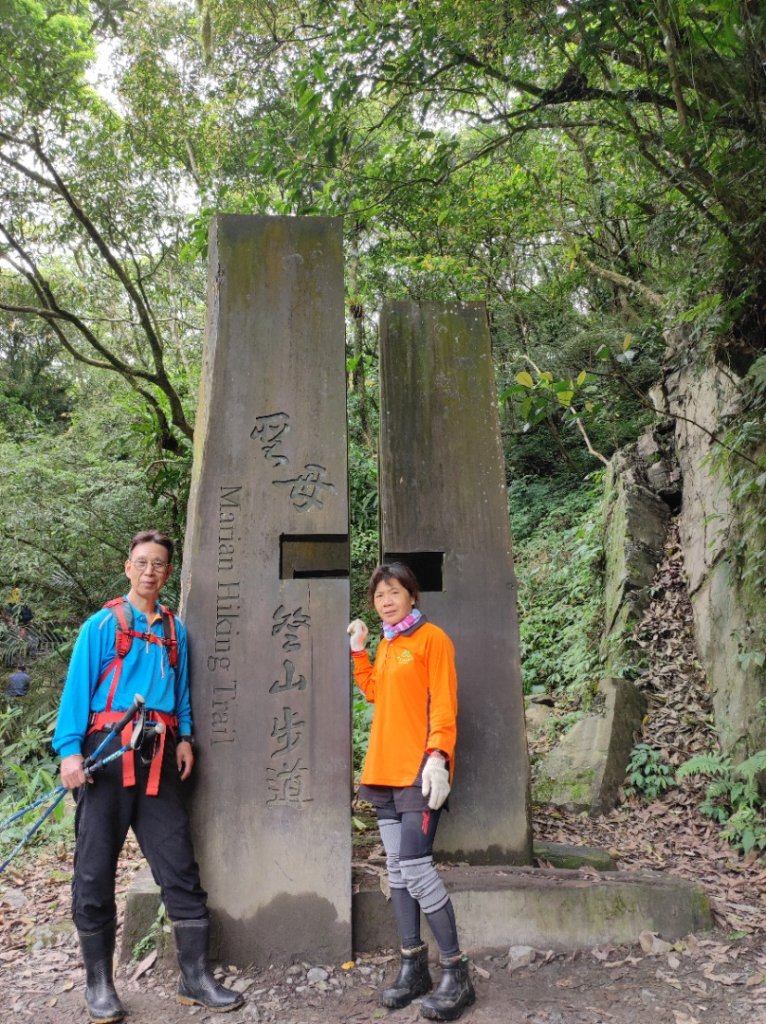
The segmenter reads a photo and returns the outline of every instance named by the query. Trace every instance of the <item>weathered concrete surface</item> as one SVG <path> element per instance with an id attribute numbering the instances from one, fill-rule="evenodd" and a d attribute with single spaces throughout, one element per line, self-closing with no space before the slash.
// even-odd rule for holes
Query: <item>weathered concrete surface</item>
<path id="1" fill-rule="evenodd" d="M 450 812 L 441 818 L 436 847 L 451 858 L 477 863 L 529 863 L 531 850 L 528 798 L 528 762 L 520 672 L 516 598 L 505 476 L 486 311 L 482 303 L 459 304 L 398 302 L 385 305 L 381 317 L 381 416 L 380 469 L 381 543 L 384 557 L 401 556 L 413 566 L 425 591 L 419 605 L 455 642 L 459 683 L 458 745 L 454 791 Z"/>
<path id="2" fill-rule="evenodd" d="M 514 867 L 473 866 L 441 869 L 459 921 L 461 947 L 469 952 L 487 947 L 526 944 L 537 948 L 564 951 L 588 948 L 602 943 L 634 943 L 641 931 L 650 930 L 671 941 L 690 933 L 713 927 L 706 895 L 687 881 L 663 874 L 610 872 L 599 879 L 576 871 Z M 392 911 L 379 887 L 370 882 L 354 895 L 354 950 L 367 951 L 398 945 Z"/>
<path id="3" fill-rule="evenodd" d="M 637 941 L 639 933 L 649 929 L 669 941 L 713 926 L 707 897 L 691 883 L 670 875 L 650 872 L 627 873 L 610 870 L 600 878 L 574 870 L 515 867 L 473 866 L 440 869 L 454 904 L 463 948 L 469 952 L 491 946 L 529 944 L 539 949 L 574 950 L 605 943 L 629 943 Z M 391 906 L 375 878 L 362 876 L 353 897 L 353 952 L 371 952 L 399 945 Z M 147 895 L 129 892 L 126 922 L 138 920 L 138 915 L 129 913 L 132 900 L 141 899 L 144 919 L 151 924 L 159 906 L 159 889 L 154 885 L 154 903 L 147 902 Z M 123 954 L 129 940 L 131 948 L 142 936 L 134 931 L 123 941 Z M 423 921 L 423 935 L 431 934 Z"/>
<path id="4" fill-rule="evenodd" d="M 211 227 L 207 337 L 195 434 L 195 455 L 184 558 L 182 613 L 189 631 L 192 699 L 198 748 L 191 814 L 197 855 L 212 911 L 214 953 L 225 961 L 240 965 L 306 958 L 333 960 L 346 957 L 351 949 L 350 836 L 351 743 L 346 626 L 349 615 L 346 415 L 341 223 L 338 219 L 218 216 Z"/>
<path id="5" fill-rule="evenodd" d="M 640 727 L 645 708 L 645 698 L 630 681 L 618 678 L 601 680 L 599 687 L 604 697 L 603 713 L 587 715 L 574 724 L 551 751 L 536 764 L 532 793 L 536 802 L 597 814 L 602 813 L 616 804 L 618 796 L 618 789 L 624 779 L 627 763 Z"/>
<path id="6" fill-rule="evenodd" d="M 544 733 L 548 722 L 555 716 L 555 709 L 553 703 L 546 703 L 527 697 L 525 700 L 525 719 L 527 735 L 531 740 Z"/>
<path id="7" fill-rule="evenodd" d="M 645 430 L 636 442 L 635 450 L 643 465 L 646 485 L 673 510 L 679 509 L 682 498 L 683 481 L 675 450 L 675 422 L 669 417 L 657 421 Z"/>

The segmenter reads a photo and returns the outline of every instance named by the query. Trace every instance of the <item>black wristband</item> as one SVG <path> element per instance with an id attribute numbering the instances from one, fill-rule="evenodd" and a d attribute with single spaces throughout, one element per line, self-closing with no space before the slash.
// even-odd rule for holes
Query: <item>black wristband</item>
<path id="1" fill-rule="evenodd" d="M 189 734 L 182 734 L 184 735 L 179 735 L 178 739 L 178 743 L 185 742 L 189 743 L 190 745 L 194 746 L 194 739 L 193 735 Z"/>

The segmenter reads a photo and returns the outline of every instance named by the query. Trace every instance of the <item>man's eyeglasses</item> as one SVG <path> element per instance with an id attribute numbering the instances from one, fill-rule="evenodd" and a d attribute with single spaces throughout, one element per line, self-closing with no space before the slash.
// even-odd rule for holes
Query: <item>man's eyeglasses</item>
<path id="1" fill-rule="evenodd" d="M 168 562 L 157 559 L 151 561 L 151 564 L 146 558 L 141 558 L 134 560 L 130 560 L 131 564 L 139 571 L 141 572 L 145 571 L 150 564 L 153 569 L 158 572 L 165 570 L 168 566 Z"/>

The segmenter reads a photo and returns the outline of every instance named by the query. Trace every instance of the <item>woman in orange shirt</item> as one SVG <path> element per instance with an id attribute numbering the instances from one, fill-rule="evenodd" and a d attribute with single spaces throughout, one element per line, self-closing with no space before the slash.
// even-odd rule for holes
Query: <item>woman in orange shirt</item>
<path id="1" fill-rule="evenodd" d="M 397 562 L 376 567 L 367 592 L 382 622 L 383 633 L 373 665 L 365 649 L 369 630 L 360 618 L 348 626 L 355 682 L 375 709 L 358 795 L 375 806 L 381 837 L 386 853 L 390 893 L 401 942 L 400 971 L 392 986 L 381 992 L 381 1005 L 399 1009 L 433 988 L 428 966 L 428 950 L 420 935 L 421 908 L 438 943 L 442 973 L 439 987 L 421 1003 L 421 1015 L 432 1020 L 456 1020 L 475 999 L 467 958 L 460 951 L 453 907 L 445 887 L 434 866 L 432 848 L 440 814 L 450 792 L 456 741 L 457 687 L 453 644 L 445 632 L 429 622 L 416 606 L 420 586 L 408 566 Z"/>

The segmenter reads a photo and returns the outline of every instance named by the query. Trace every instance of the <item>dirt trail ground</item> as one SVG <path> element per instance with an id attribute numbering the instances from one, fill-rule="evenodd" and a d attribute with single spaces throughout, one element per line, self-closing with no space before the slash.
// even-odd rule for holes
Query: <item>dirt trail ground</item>
<path id="1" fill-rule="evenodd" d="M 720 936 L 671 954 L 644 956 L 640 948 L 600 950 L 548 959 L 541 954 L 530 966 L 508 973 L 506 950 L 474 956 L 474 978 L 478 997 L 475 1005 L 463 1015 L 467 1024 L 647 1024 L 764 1024 L 766 1020 L 766 958 L 762 938 L 725 942 Z M 393 1013 L 378 1008 L 373 985 L 381 967 L 368 960 L 348 971 L 330 967 L 325 990 L 305 985 L 305 970 L 291 980 L 283 969 L 261 972 L 242 972 L 233 981 L 246 990 L 246 1007 L 224 1017 L 177 1004 L 173 997 L 174 975 L 154 969 L 137 980 L 130 980 L 135 968 L 118 970 L 118 986 L 133 1023 L 138 1024 L 183 1024 L 224 1019 L 231 1024 L 272 1021 L 284 1024 L 361 1024 L 389 1018 L 392 1024 L 420 1019 L 416 1005 Z M 85 1020 L 82 971 L 71 943 L 54 950 L 35 951 L 12 968 L 5 964 L 0 972 L 3 1000 L 0 1016 L 3 1022 L 33 1021 L 37 1024 L 74 1024 Z"/>

